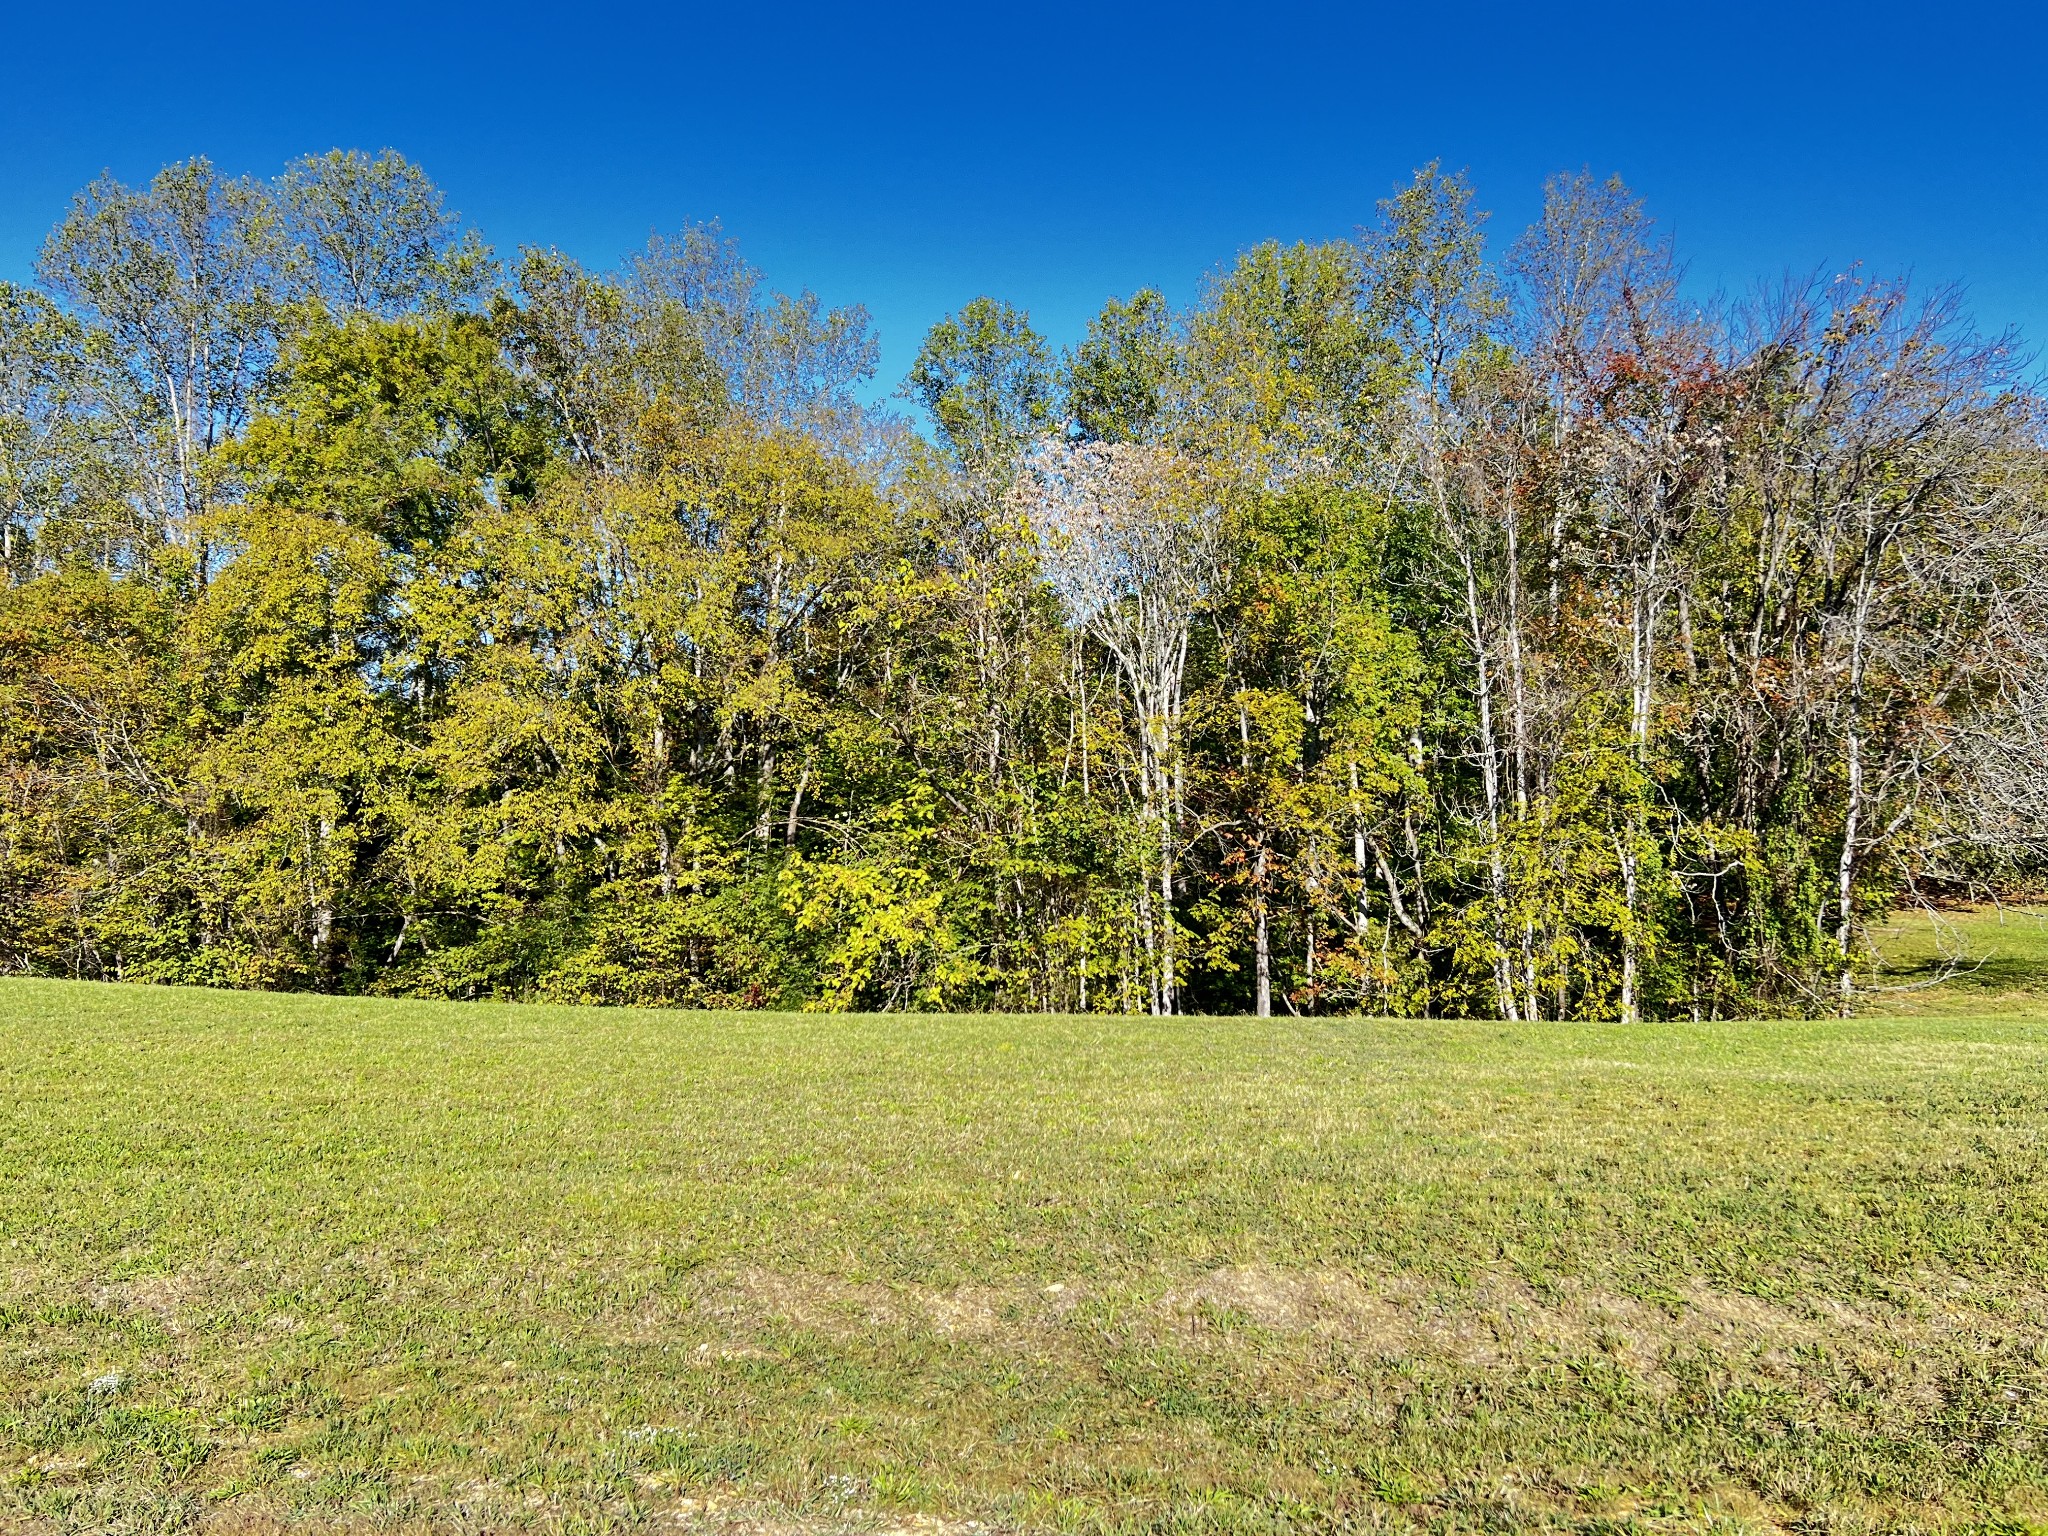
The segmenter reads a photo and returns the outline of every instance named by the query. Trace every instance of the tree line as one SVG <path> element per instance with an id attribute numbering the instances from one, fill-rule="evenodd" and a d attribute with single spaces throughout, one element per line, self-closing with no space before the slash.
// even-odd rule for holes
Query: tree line
<path id="1" fill-rule="evenodd" d="M 980 297 L 934 327 L 890 403 L 873 405 L 878 353 L 866 313 L 774 290 L 714 224 L 689 227 L 603 272 L 539 247 L 500 259 L 401 156 L 331 152 L 258 183 L 191 160 L 138 187 L 95 181 L 48 237 L 33 283 L 0 290 L 0 970 L 223 986 L 701 1006 L 1699 1018 L 1846 1011 L 1881 978 L 1869 933 L 1902 899 L 2032 884 L 2048 846 L 2048 573 L 2041 401 L 2012 338 L 1978 335 L 1954 295 L 1848 272 L 1703 303 L 1687 296 L 1671 244 L 1619 180 L 1554 177 L 1537 222 L 1494 257 L 1466 178 L 1425 167 L 1350 240 L 1246 249 L 1179 310 L 1153 289 L 1112 301 L 1058 354 L 1013 305 Z"/>

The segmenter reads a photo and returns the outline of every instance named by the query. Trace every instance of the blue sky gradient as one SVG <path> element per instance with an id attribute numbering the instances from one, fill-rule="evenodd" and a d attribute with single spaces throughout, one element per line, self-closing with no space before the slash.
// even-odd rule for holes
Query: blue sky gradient
<path id="1" fill-rule="evenodd" d="M 1180 301 L 1245 244 L 1346 235 L 1420 162 L 1469 168 L 1502 243 L 1531 218 L 1546 173 L 1583 166 L 1625 176 L 1675 235 L 1698 292 L 1848 264 L 1963 285 L 1981 326 L 2048 338 L 2048 20 L 2022 5 L 1421 6 L 555 6 L 24 6 L 0 20 L 0 276 L 22 279 L 71 193 L 104 168 L 139 182 L 167 161 L 204 152 L 225 170 L 267 175 L 308 150 L 395 147 L 424 166 L 501 252 L 541 242 L 605 266 L 657 230 L 716 215 L 778 286 L 869 305 L 884 341 L 884 385 L 900 378 L 926 325 L 981 291 L 1019 302 L 1057 342 L 1071 341 L 1106 296 L 1156 284 Z"/>

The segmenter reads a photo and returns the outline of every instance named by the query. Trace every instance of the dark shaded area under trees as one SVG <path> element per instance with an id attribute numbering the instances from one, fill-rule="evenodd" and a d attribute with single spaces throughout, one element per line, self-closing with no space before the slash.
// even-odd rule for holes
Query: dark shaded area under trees
<path id="1" fill-rule="evenodd" d="M 691 228 L 604 274 L 542 249 L 495 257 L 401 157 L 332 153 L 259 185 L 190 161 L 137 188 L 97 182 L 49 237 L 36 286 L 0 291 L 0 970 L 213 985 L 712 1006 L 1714 1017 L 1847 1009 L 1871 976 L 1865 930 L 1906 892 L 2033 883 L 2048 841 L 2048 595 L 2041 403 L 2010 340 L 1979 338 L 1951 298 L 1849 273 L 1704 307 L 1682 297 L 1671 249 L 1620 182 L 1557 177 L 1540 221 L 1491 263 L 1465 181 L 1427 167 L 1352 242 L 1248 249 L 1180 313 L 1151 291 L 1107 304 L 1080 345 L 1056 357 L 1017 309 L 982 298 L 933 329 L 901 394 L 929 417 L 929 437 L 861 400 L 877 357 L 865 314 L 771 291 L 715 226 Z"/>

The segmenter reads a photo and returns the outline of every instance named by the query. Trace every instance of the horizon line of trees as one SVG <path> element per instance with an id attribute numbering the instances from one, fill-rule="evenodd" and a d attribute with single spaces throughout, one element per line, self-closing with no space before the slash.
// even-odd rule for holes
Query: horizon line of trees
<path id="1" fill-rule="evenodd" d="M 691 226 L 603 273 L 541 247 L 500 260 L 400 155 L 332 151 L 259 183 L 185 161 L 141 187 L 95 181 L 48 237 L 33 285 L 0 284 L 0 972 L 427 996 L 746 1007 L 1712 1018 L 1845 1012 L 1883 979 L 1869 936 L 1902 899 L 2037 886 L 2048 849 L 2048 568 L 2043 401 L 2011 336 L 1979 336 L 1954 295 L 1852 273 L 1693 303 L 1670 243 L 1619 179 L 1553 177 L 1538 221 L 1494 259 L 1466 177 L 1427 165 L 1351 241 L 1250 247 L 1179 310 L 1150 288 L 1106 303 L 1075 347 L 1056 353 L 1017 307 L 983 296 L 932 328 L 899 392 L 926 425 L 866 402 L 879 357 L 866 312 L 774 291 L 715 224 Z"/>

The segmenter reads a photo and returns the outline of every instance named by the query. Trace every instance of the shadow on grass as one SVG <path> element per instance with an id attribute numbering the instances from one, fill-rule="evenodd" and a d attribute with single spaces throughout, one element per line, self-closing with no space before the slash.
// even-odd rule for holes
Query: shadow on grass
<path id="1" fill-rule="evenodd" d="M 1876 934 L 1881 992 L 1876 1012 L 1982 1011 L 1987 1008 L 2048 1014 L 2048 909 L 2032 906 L 1975 906 L 1901 911 Z"/>

